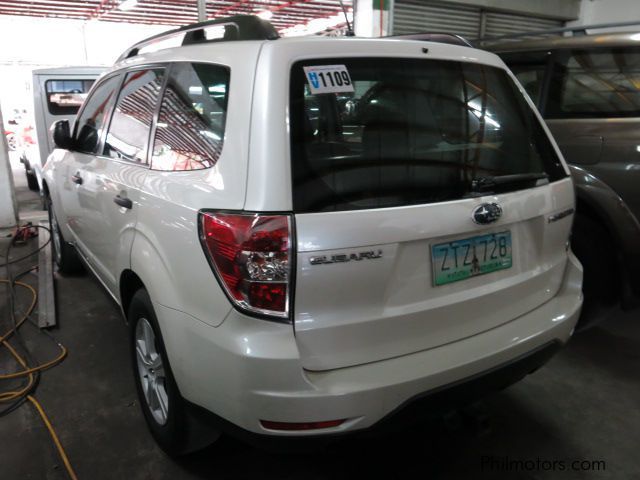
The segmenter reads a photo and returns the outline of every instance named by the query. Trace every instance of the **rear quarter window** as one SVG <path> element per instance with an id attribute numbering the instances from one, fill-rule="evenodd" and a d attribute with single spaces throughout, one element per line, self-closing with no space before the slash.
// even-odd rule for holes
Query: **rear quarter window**
<path id="1" fill-rule="evenodd" d="M 214 166 L 220 157 L 224 139 L 230 77 L 230 70 L 226 67 L 211 64 L 189 63 L 172 64 L 162 101 L 154 137 L 151 165 L 152 170 L 179 171 L 203 169 Z"/>
<path id="2" fill-rule="evenodd" d="M 629 47 L 627 48 L 600 48 L 568 50 L 560 50 L 556 52 L 556 58 L 545 116 L 552 118 L 599 118 L 622 117 L 640 117 L 640 47 Z"/>
<path id="3" fill-rule="evenodd" d="M 539 121 L 507 73 L 502 69 L 476 64 L 451 61 L 387 58 L 347 59 L 306 60 L 294 64 L 291 75 L 290 114 L 294 209 L 299 212 L 311 212 L 381 208 L 456 200 L 471 195 L 470 186 L 476 177 L 534 173 L 546 173 L 551 181 L 566 177 L 566 173 Z M 313 93 L 304 68 L 320 65 L 340 65 L 348 71 L 352 85 L 334 93 Z"/>

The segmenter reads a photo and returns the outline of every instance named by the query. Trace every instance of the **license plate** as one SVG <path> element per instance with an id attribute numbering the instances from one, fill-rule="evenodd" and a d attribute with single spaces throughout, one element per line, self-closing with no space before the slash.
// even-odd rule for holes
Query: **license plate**
<path id="1" fill-rule="evenodd" d="M 472 277 L 500 270 L 511 268 L 512 264 L 512 252 L 511 231 L 501 232 L 477 236 L 439 244 L 432 246 L 431 250 L 433 270 L 434 285 L 438 286 L 466 279 Z"/>

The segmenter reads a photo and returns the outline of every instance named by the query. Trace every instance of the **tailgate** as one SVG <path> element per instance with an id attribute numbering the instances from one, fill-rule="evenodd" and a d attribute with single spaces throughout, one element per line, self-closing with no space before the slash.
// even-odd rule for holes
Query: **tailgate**
<path id="1" fill-rule="evenodd" d="M 571 226 L 571 216 L 549 223 L 549 216 L 573 208 L 573 195 L 570 179 L 522 192 L 431 205 L 363 211 L 306 214 L 296 215 L 297 244 L 298 248 L 295 300 L 295 332 L 304 367 L 310 370 L 324 370 L 371 362 L 435 347 L 483 332 L 512 320 L 549 300 L 558 290 L 567 259 L 565 247 Z M 438 286 L 434 285 L 431 246 L 488 233 L 511 232 L 512 267 Z M 489 226 L 476 225 L 471 219 L 472 209 L 486 201 L 497 201 L 503 208 L 502 219 Z"/>

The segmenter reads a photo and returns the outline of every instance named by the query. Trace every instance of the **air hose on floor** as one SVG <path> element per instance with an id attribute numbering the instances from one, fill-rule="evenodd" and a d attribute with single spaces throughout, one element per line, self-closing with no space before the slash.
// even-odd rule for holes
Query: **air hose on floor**
<path id="1" fill-rule="evenodd" d="M 26 384 L 19 389 L 7 391 L 0 391 L 0 406 L 8 402 L 8 406 L 0 410 L 0 417 L 8 414 L 15 410 L 28 401 L 33 405 L 46 427 L 64 464 L 69 476 L 73 480 L 78 480 L 54 428 L 41 405 L 34 396 L 40 373 L 61 363 L 67 355 L 67 349 L 51 335 L 38 329 L 42 333 L 54 341 L 61 352 L 54 359 L 35 366 L 30 366 L 28 351 L 21 338 L 19 328 L 27 322 L 34 323 L 30 317 L 37 303 L 38 296 L 36 291 L 31 285 L 16 280 L 22 276 L 32 271 L 35 266 L 17 275 L 15 279 L 11 277 L 10 266 L 37 254 L 49 244 L 50 238 L 46 243 L 27 255 L 9 261 L 13 241 L 9 243 L 5 256 L 5 263 L 0 266 L 7 268 L 7 279 L 0 279 L 0 283 L 8 284 L 8 309 L 12 327 L 0 337 L 0 346 L 6 348 L 22 370 L 0 375 L 0 380 L 9 380 L 21 378 L 27 378 Z M 15 286 L 27 289 L 32 295 L 31 303 L 26 311 L 20 318 L 16 320 L 15 305 Z M 15 347 L 8 342 L 13 336 L 27 354 L 21 355 Z M 42 229 L 50 233 L 48 228 L 40 226 L 34 227 Z M 19 228 L 14 238 L 18 237 Z"/>

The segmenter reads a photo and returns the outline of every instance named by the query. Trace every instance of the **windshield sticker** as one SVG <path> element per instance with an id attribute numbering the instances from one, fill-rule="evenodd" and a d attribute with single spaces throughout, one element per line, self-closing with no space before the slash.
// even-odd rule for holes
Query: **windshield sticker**
<path id="1" fill-rule="evenodd" d="M 322 66 L 315 66 L 303 67 L 308 84 L 312 94 L 335 93 L 341 93 L 354 92 L 354 90 L 350 75 L 345 65 L 324 65 Z"/>

